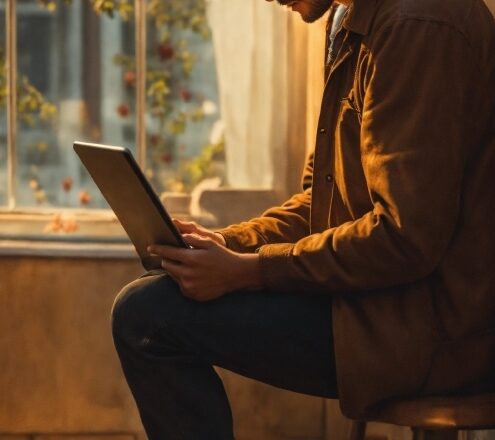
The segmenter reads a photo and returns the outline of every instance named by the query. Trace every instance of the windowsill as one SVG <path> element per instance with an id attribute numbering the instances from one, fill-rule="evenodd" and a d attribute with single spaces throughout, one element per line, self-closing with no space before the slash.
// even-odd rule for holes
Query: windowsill
<path id="1" fill-rule="evenodd" d="M 59 241 L 124 242 L 128 241 L 125 232 L 112 212 L 104 210 L 92 212 L 93 211 L 62 210 L 56 211 L 20 211 L 0 213 L 0 239 L 48 241 Z M 54 224 L 56 216 L 60 216 L 60 222 Z M 64 228 L 73 228 L 72 232 L 64 231 Z"/>
<path id="2" fill-rule="evenodd" d="M 111 211 L 103 210 L 97 211 L 79 210 L 27 211 L 0 212 L 0 256 L 37 256 L 50 257 L 117 258 L 132 259 L 137 257 L 133 247 L 119 222 Z M 211 228 L 216 228 L 247 219 L 260 214 L 264 209 L 277 203 L 279 197 L 276 192 L 268 190 L 251 190 L 217 189 L 204 191 L 198 201 L 199 211 L 206 213 L 204 217 L 181 213 L 173 215 L 179 218 L 191 218 Z M 209 224 L 204 223 L 213 216 L 215 220 Z M 168 207 L 170 201 L 165 203 Z"/>
<path id="3" fill-rule="evenodd" d="M 138 259 L 133 247 L 130 243 L 94 243 L 52 241 L 16 240 L 10 240 L 0 239 L 0 257 L 21 257 L 26 256 L 58 258 L 60 257 L 79 258 L 108 259 Z"/>
<path id="4" fill-rule="evenodd" d="M 62 219 L 59 230 L 47 230 L 53 227 L 53 222 L 57 213 L 51 212 L 11 212 L 0 213 L 0 256 L 29 256 L 103 258 L 137 258 L 133 247 L 115 216 L 110 211 L 88 212 L 62 211 L 58 213 Z M 64 225 L 76 225 L 77 229 L 72 232 L 67 232 L 63 230 Z"/>

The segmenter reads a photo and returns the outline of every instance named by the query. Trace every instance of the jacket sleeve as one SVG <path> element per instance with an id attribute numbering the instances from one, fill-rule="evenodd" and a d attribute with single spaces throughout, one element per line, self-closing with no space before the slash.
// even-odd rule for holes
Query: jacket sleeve
<path id="1" fill-rule="evenodd" d="M 363 76 L 363 107 L 360 144 L 362 164 L 373 208 L 359 219 L 301 239 L 295 244 L 267 244 L 259 250 L 262 275 L 266 287 L 287 290 L 315 288 L 327 291 L 347 291 L 381 288 L 414 281 L 427 276 L 439 263 L 453 233 L 458 215 L 461 182 L 471 109 L 468 100 L 468 91 L 474 86 L 471 72 L 476 70 L 469 46 L 462 35 L 447 25 L 435 22 L 403 19 L 383 31 L 370 49 L 369 63 Z"/>
<path id="2" fill-rule="evenodd" d="M 223 235 L 229 249 L 242 253 L 255 252 L 263 245 L 270 243 L 294 243 L 310 234 L 310 229 L 311 181 L 313 166 L 313 155 L 309 156 L 305 168 L 302 181 L 303 192 L 296 194 L 280 206 L 269 209 L 259 217 L 236 225 L 232 225 L 222 230 L 216 231 Z"/>

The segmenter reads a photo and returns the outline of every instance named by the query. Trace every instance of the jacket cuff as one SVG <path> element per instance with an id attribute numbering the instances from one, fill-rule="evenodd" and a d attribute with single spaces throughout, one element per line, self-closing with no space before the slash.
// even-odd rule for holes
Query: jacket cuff
<path id="1" fill-rule="evenodd" d="M 222 235 L 225 240 L 227 248 L 235 252 L 243 253 L 245 250 L 241 243 L 238 241 L 239 236 L 238 232 L 230 228 L 214 231 L 216 233 Z"/>
<path id="2" fill-rule="evenodd" d="M 258 251 L 262 282 L 263 286 L 277 290 L 283 290 L 290 289 L 291 282 L 290 279 L 290 271 L 293 257 L 292 252 L 295 244 L 285 243 L 278 244 L 271 244 L 262 246 Z"/>

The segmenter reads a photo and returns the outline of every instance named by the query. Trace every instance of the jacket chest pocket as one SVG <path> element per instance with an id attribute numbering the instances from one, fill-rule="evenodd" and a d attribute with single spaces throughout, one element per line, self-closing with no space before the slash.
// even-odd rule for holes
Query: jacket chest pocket
<path id="1" fill-rule="evenodd" d="M 361 159 L 361 128 L 362 114 L 355 101 L 352 88 L 348 95 L 341 100 L 340 110 L 337 123 L 336 130 L 334 161 L 335 163 L 335 180 L 344 204 L 352 219 L 357 219 L 370 209 L 370 200 Z"/>
<path id="2" fill-rule="evenodd" d="M 345 97 L 341 99 L 341 114 L 347 111 L 356 116 L 360 126 L 361 125 L 362 119 L 362 111 L 359 107 L 355 99 L 354 90 L 351 90 L 349 94 Z"/>
<path id="3" fill-rule="evenodd" d="M 356 175 L 356 169 L 362 169 L 360 148 L 361 142 L 361 123 L 362 119 L 361 114 L 355 103 L 353 96 L 353 91 L 351 90 L 348 96 L 341 100 L 340 107 L 335 133 L 335 158 L 336 174 L 340 174 L 342 178 L 347 178 L 351 175 Z"/>
<path id="4" fill-rule="evenodd" d="M 361 163 L 360 150 L 360 139 L 361 133 L 362 113 L 356 102 L 353 89 L 351 89 L 346 97 L 340 99 L 340 108 L 337 120 L 335 145 L 336 155 L 336 166 L 339 161 L 345 161 L 342 165 L 350 165 L 353 170 L 354 166 Z M 355 164 L 346 162 L 346 156 L 349 156 L 349 160 L 354 160 Z"/>

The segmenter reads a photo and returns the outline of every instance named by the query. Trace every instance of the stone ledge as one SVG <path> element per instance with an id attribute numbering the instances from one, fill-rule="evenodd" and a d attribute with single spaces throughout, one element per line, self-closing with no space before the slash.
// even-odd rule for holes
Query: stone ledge
<path id="1" fill-rule="evenodd" d="M 98 433 L 96 434 L 82 433 L 46 434 L 37 433 L 35 434 L 0 434 L 0 440 L 135 440 L 139 438 L 139 434 L 129 433 Z"/>
<path id="2" fill-rule="evenodd" d="M 0 257 L 10 256 L 13 257 L 32 256 L 39 257 L 64 257 L 83 258 L 106 259 L 138 259 L 133 247 L 131 244 L 123 243 L 106 243 L 102 242 L 98 243 L 92 242 L 62 242 L 27 240 L 0 240 Z"/>

